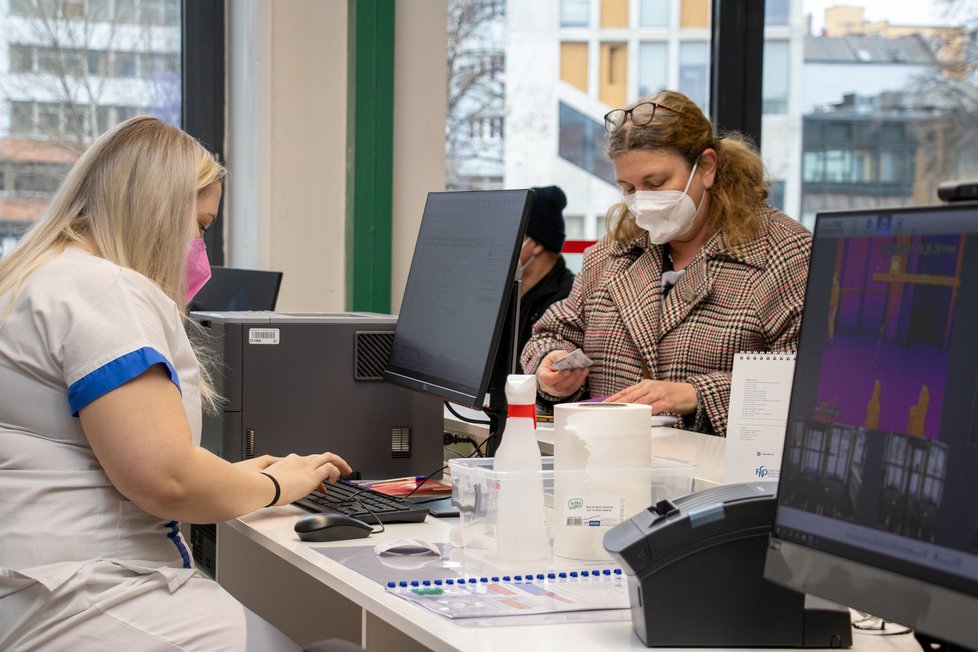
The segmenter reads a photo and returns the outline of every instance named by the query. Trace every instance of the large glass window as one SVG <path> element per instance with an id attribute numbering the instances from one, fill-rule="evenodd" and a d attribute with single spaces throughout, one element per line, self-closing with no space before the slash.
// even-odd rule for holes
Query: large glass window
<path id="1" fill-rule="evenodd" d="M 669 0 L 641 0 L 640 7 L 640 26 L 645 27 L 668 28 L 670 23 L 670 6 L 671 4 Z"/>
<path id="2" fill-rule="evenodd" d="M 709 72 L 709 44 L 705 42 L 686 42 L 680 44 L 679 61 L 679 90 L 688 96 L 699 106 L 704 108 L 708 106 Z"/>
<path id="3" fill-rule="evenodd" d="M 603 114 L 663 88 L 682 90 L 708 112 L 710 59 L 710 0 L 541 0 L 505 3 L 509 15 L 487 18 L 479 13 L 480 0 L 448 0 L 449 30 L 449 113 L 446 126 L 446 186 L 453 189 L 558 185 L 569 199 L 564 211 L 567 231 L 583 241 L 604 236 L 607 209 L 622 198 L 614 182 L 613 164 L 606 155 L 607 135 L 603 126 Z M 460 65 L 474 53 L 499 52 L 505 72 L 497 77 L 499 87 L 490 87 L 478 76 L 466 73 Z M 479 108 L 479 117 L 501 117 L 501 123 L 489 122 L 482 133 L 471 124 L 465 110 Z M 479 133 L 499 134 L 492 139 L 480 138 Z"/>
<path id="4" fill-rule="evenodd" d="M 560 127 L 559 156 L 585 171 L 604 180 L 610 184 L 614 183 L 614 173 L 611 163 L 604 154 L 605 133 L 602 125 L 597 123 L 584 114 L 561 102 L 559 114 Z"/>
<path id="5" fill-rule="evenodd" d="M 973 73 L 976 49 L 974 17 L 978 15 L 978 0 L 932 1 L 887 4 L 858 0 L 839 5 L 821 0 L 767 0 L 763 88 L 762 154 L 769 169 L 784 183 L 784 211 L 811 227 L 817 212 L 849 208 L 936 203 L 936 188 L 943 181 L 978 177 L 978 162 L 973 154 L 978 148 L 978 110 L 970 100 L 978 91 Z M 954 11 L 944 11 L 952 3 Z"/>
<path id="6" fill-rule="evenodd" d="M 770 26 L 779 25 L 788 25 L 789 21 L 791 0 L 765 0 L 765 24 Z"/>
<path id="7" fill-rule="evenodd" d="M 662 43 L 645 42 L 639 46 L 638 95 L 642 97 L 668 87 L 668 44 Z"/>
<path id="8" fill-rule="evenodd" d="M 589 0 L 560 0 L 560 23 L 562 27 L 587 27 L 590 19 L 590 11 Z"/>
<path id="9" fill-rule="evenodd" d="M 763 61 L 762 96 L 762 110 L 764 114 L 782 114 L 787 113 L 788 106 L 789 56 L 789 42 L 766 40 L 764 47 Z"/>
<path id="10" fill-rule="evenodd" d="M 152 114 L 177 125 L 180 117 L 181 0 L 11 0 L 0 3 L 1 16 L 0 47 L 10 56 L 0 58 L 0 254 L 4 253 L 25 228 L 39 217 L 70 166 L 100 133 L 135 114 Z"/>

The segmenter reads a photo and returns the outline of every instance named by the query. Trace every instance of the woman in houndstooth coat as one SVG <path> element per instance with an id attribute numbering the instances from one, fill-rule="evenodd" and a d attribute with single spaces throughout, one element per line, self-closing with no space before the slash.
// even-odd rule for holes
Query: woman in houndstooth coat
<path id="1" fill-rule="evenodd" d="M 536 373 L 542 401 L 564 402 L 604 396 L 609 401 L 651 404 L 653 414 L 679 414 L 683 428 L 725 436 L 734 354 L 744 351 L 795 351 L 799 333 L 812 235 L 801 225 L 766 203 L 767 189 L 762 161 L 753 146 L 737 135 L 719 136 L 697 106 L 680 92 L 662 91 L 625 109 L 612 110 L 604 117 L 609 136 L 608 153 L 625 200 L 609 209 L 609 234 L 588 250 L 569 297 L 553 305 L 536 324 L 520 360 L 527 373 Z M 551 364 L 579 346 L 594 364 L 586 369 L 556 370 Z"/>

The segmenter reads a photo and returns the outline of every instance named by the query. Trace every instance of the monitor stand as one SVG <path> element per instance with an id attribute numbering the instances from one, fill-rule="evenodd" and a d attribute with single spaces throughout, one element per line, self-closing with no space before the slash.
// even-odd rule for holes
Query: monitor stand
<path id="1" fill-rule="evenodd" d="M 486 441 L 485 457 L 494 457 L 502 438 L 508 414 L 508 404 L 505 393 L 506 382 L 509 375 L 515 373 L 517 360 L 520 353 L 518 349 L 521 280 L 517 279 L 512 283 L 505 322 L 495 355 L 488 388 L 489 404 L 485 411 L 489 421 L 489 435 Z"/>

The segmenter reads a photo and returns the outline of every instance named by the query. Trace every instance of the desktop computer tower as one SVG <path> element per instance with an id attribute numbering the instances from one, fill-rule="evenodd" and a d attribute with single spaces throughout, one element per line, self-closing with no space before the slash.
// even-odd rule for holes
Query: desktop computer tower
<path id="1" fill-rule="evenodd" d="M 196 312 L 191 315 L 203 328 L 216 369 L 215 386 L 223 400 L 217 415 L 204 415 L 202 445 L 225 459 L 236 461 L 265 454 L 312 453 L 330 451 L 342 456 L 364 479 L 430 474 L 443 465 L 443 406 L 439 399 L 390 384 L 382 378 L 393 338 L 397 317 L 372 313 L 293 313 L 249 312 Z"/>
<path id="2" fill-rule="evenodd" d="M 438 398 L 388 383 L 382 378 L 393 340 L 397 317 L 372 313 L 296 313 L 248 311 L 240 312 L 192 312 L 191 317 L 202 327 L 206 354 L 213 358 L 214 386 L 222 398 L 217 415 L 204 415 L 201 445 L 231 462 L 263 455 L 307 454 L 328 451 L 341 455 L 363 479 L 427 475 L 443 466 L 443 404 Z M 216 567 L 216 528 L 213 524 L 193 525 L 190 537 L 197 566 L 213 575 Z"/>

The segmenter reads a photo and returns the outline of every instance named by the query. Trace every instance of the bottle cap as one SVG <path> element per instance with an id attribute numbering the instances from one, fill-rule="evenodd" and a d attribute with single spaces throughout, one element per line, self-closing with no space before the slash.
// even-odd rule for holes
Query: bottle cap
<path id="1" fill-rule="evenodd" d="M 536 383 L 536 377 L 533 375 L 528 375 L 510 374 L 507 379 L 505 393 L 509 405 L 535 405 L 537 388 Z"/>

